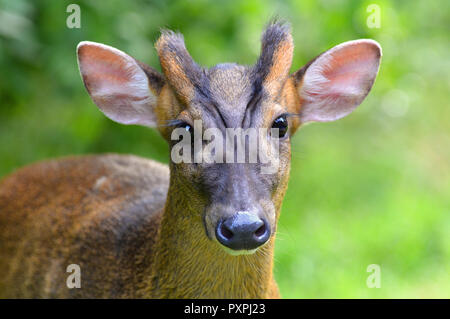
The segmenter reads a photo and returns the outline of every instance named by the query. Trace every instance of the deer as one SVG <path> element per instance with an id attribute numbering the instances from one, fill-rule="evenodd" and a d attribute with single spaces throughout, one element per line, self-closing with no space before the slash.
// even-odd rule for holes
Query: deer
<path id="1" fill-rule="evenodd" d="M 182 34 L 164 29 L 155 45 L 162 73 L 117 49 L 100 43 L 84 41 L 77 46 L 78 67 L 86 89 L 95 104 L 110 120 L 127 125 L 139 125 L 157 129 L 171 149 L 174 145 L 171 135 L 176 128 L 194 135 L 194 120 L 202 121 L 204 128 L 247 128 L 278 129 L 275 137 L 268 133 L 260 142 L 269 146 L 276 140 L 279 148 L 277 169 L 271 174 L 261 174 L 258 163 L 174 163 L 171 159 L 167 165 L 132 155 L 109 154 L 72 156 L 31 164 L 8 175 L 0 182 L 0 298 L 281 298 L 273 273 L 275 236 L 282 202 L 287 189 L 291 162 L 291 139 L 298 128 L 307 123 L 335 121 L 348 115 L 363 101 L 371 89 L 378 72 L 382 54 L 380 45 L 375 40 L 363 39 L 341 43 L 324 52 L 296 71 L 290 72 L 294 49 L 291 27 L 287 22 L 274 21 L 268 24 L 262 34 L 260 55 L 253 65 L 223 63 L 207 68 L 196 63 L 188 52 Z M 80 287 L 69 289 L 66 283 L 68 276 L 67 267 L 72 264 L 80 265 Z"/>

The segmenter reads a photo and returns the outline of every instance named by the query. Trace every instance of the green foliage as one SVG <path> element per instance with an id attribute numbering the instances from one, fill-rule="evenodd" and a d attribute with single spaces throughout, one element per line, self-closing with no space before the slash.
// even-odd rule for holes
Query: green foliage
<path id="1" fill-rule="evenodd" d="M 165 162 L 169 161 L 167 147 L 155 131 L 140 127 L 127 127 L 111 122 L 98 111 L 86 93 L 77 70 L 75 48 L 79 41 L 89 40 L 112 45 L 157 68 L 159 64 L 153 45 L 162 26 L 181 31 L 193 56 L 199 63 L 208 66 L 227 61 L 250 64 L 258 57 L 260 32 L 271 17 L 279 16 L 291 22 L 296 45 L 293 71 L 324 50 L 341 42 L 359 38 L 374 38 L 382 44 L 384 54 L 379 76 L 369 97 L 353 115 L 334 123 L 309 125 L 300 130 L 293 139 L 291 180 L 278 229 L 275 272 L 283 297 L 298 298 L 358 297 L 365 298 L 413 298 L 450 297 L 450 147 L 449 126 L 450 112 L 448 103 L 450 79 L 449 41 L 450 1 L 343 1 L 337 0 L 309 1 L 212 1 L 77 1 L 81 8 L 81 29 L 66 28 L 66 8 L 73 0 L 0 0 L 0 176 L 4 175 L 23 165 L 36 161 L 65 155 L 108 152 L 131 153 Z M 371 264 L 381 265 L 381 288 L 366 288 L 367 268 Z M 381 12 L 381 28 L 367 28 L 367 6 L 372 3 L 379 5 Z"/>

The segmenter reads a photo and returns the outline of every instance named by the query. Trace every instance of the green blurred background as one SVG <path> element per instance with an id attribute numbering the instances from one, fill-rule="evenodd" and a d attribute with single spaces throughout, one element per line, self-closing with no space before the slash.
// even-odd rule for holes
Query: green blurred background
<path id="1" fill-rule="evenodd" d="M 86 93 L 77 70 L 75 48 L 79 41 L 89 40 L 112 45 L 159 69 L 159 64 L 153 45 L 162 26 L 183 32 L 188 49 L 199 63 L 208 66 L 229 61 L 252 65 L 258 56 L 260 34 L 265 24 L 276 15 L 291 21 L 296 46 L 292 72 L 319 53 L 341 42 L 359 38 L 373 38 L 380 42 L 384 54 L 379 75 L 371 92 L 361 107 L 350 116 L 338 122 L 305 126 L 293 139 L 293 149 L 291 178 L 280 221 L 275 258 L 275 273 L 283 298 L 415 298 L 450 297 L 450 109 L 449 105 L 450 63 L 449 55 L 450 1 L 284 1 L 132 1 L 0 0 L 0 177 L 34 161 L 68 155 L 107 152 L 131 153 L 163 162 L 168 162 L 168 148 L 156 131 L 140 127 L 122 126 L 109 120 L 98 111 Z M 73 1 L 81 6 L 81 29 L 66 28 L 66 7 Z M 370 263 L 381 266 L 381 288 L 368 288 L 366 283 Z M 381 11 L 381 28 L 369 28 L 366 21 L 370 14 L 367 10 L 369 4 L 377 4 Z"/>

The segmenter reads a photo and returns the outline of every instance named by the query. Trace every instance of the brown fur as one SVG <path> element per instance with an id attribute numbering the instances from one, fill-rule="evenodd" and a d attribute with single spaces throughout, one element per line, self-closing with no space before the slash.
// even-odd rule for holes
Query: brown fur
<path id="1" fill-rule="evenodd" d="M 106 155 L 102 156 L 75 157 L 31 165 L 4 179 L 0 185 L 0 297 L 136 297 L 135 286 L 145 280 L 143 276 L 151 263 L 154 245 L 168 186 L 168 169 L 164 165 L 132 156 Z M 66 268 L 72 262 L 81 266 L 82 289 L 68 289 L 65 282 L 68 275 Z"/>
<path id="2" fill-rule="evenodd" d="M 282 87 L 288 76 L 292 61 L 293 55 L 293 45 L 292 38 L 289 33 L 277 46 L 273 53 L 272 61 L 272 66 L 264 81 L 265 86 L 270 95 L 276 96 L 280 92 Z"/>
<path id="3" fill-rule="evenodd" d="M 185 47 L 183 38 L 181 34 L 177 34 L 171 31 L 163 30 L 162 34 L 155 45 L 160 59 L 161 67 L 165 76 L 178 96 L 184 104 L 188 104 L 194 96 L 194 87 L 201 76 L 201 70 L 192 59 Z"/>
<path id="4" fill-rule="evenodd" d="M 278 291 L 271 272 L 273 240 L 260 251 L 253 255 L 236 257 L 228 255 L 217 244 L 207 240 L 201 227 L 201 222 L 195 214 L 189 212 L 196 209 L 200 202 L 180 202 L 180 193 L 187 191 L 181 187 L 172 186 L 162 221 L 162 210 L 166 197 L 169 180 L 168 168 L 162 164 L 132 156 L 114 155 L 75 157 L 35 164 L 24 168 L 4 179 L 0 185 L 0 297 L 55 298 L 76 297 L 91 298 L 170 297 L 236 297 L 251 298 L 278 297 Z M 73 262 L 81 267 L 81 289 L 67 289 L 66 284 L 66 267 Z M 180 212 L 179 207 L 187 208 Z M 207 264 L 211 267 L 200 267 Z"/>

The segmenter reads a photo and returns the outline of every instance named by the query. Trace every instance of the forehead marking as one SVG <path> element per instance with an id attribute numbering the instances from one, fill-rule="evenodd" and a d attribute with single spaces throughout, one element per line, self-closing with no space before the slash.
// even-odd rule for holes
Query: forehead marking
<path id="1" fill-rule="evenodd" d="M 254 66 L 249 67 L 231 63 L 220 64 L 208 69 L 202 68 L 195 63 L 186 49 L 182 35 L 169 31 L 163 31 L 161 36 L 156 45 L 164 74 L 177 95 L 186 107 L 195 108 L 200 112 L 205 111 L 213 119 L 220 119 L 226 127 L 241 127 L 252 124 L 251 121 L 256 120 L 258 116 L 256 112 L 261 104 L 268 105 L 267 100 L 280 100 L 281 90 L 288 76 L 293 53 L 293 43 L 288 24 L 274 21 L 265 30 L 262 37 L 261 55 L 257 62 Z"/>

